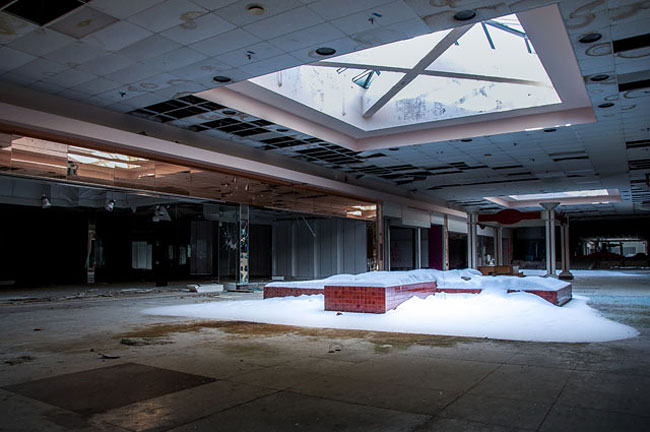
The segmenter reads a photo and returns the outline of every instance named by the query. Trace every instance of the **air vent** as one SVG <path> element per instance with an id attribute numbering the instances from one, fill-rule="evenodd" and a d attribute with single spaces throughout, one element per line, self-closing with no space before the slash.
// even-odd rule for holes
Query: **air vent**
<path id="1" fill-rule="evenodd" d="M 641 35 L 613 41 L 613 49 L 614 53 L 618 53 L 633 50 L 650 46 L 650 33 Z"/>
<path id="2" fill-rule="evenodd" d="M 629 169 L 632 170 L 637 170 L 646 169 L 650 170 L 650 159 L 641 159 L 639 160 L 632 160 L 628 161 Z"/>
<path id="3" fill-rule="evenodd" d="M 626 147 L 627 149 L 640 148 L 650 147 L 650 139 L 646 140 L 642 140 L 628 141 L 626 143 Z"/>

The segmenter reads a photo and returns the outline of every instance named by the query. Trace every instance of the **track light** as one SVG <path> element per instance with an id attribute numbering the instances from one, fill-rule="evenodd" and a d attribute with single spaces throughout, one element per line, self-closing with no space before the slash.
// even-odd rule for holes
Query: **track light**
<path id="1" fill-rule="evenodd" d="M 115 204 L 115 200 L 111 199 L 106 203 L 105 208 L 107 211 L 111 212 L 114 210 Z"/>
<path id="2" fill-rule="evenodd" d="M 46 195 L 42 195 L 41 200 L 41 206 L 44 210 L 45 209 L 52 207 L 52 204 L 49 199 Z"/>

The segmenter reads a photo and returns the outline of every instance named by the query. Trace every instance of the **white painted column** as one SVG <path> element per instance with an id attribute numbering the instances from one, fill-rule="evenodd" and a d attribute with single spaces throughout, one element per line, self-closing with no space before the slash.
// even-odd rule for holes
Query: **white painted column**
<path id="1" fill-rule="evenodd" d="M 378 201 L 376 209 L 376 227 L 377 235 L 376 244 L 377 252 L 376 250 L 377 258 L 377 270 L 381 271 L 385 270 L 385 227 L 383 215 L 383 203 Z"/>
<path id="2" fill-rule="evenodd" d="M 385 223 L 385 228 L 384 232 L 385 240 L 385 270 L 391 271 L 391 261 L 390 238 L 390 220 L 386 218 Z"/>
<path id="3" fill-rule="evenodd" d="M 415 254 L 414 259 L 415 257 L 415 262 L 414 264 L 416 269 L 418 269 L 422 268 L 421 239 L 421 228 L 416 228 L 415 231 L 415 243 L 414 241 Z"/>
<path id="4" fill-rule="evenodd" d="M 569 225 L 568 220 L 561 227 L 561 236 L 562 258 L 562 270 L 560 274 L 559 273 L 559 278 L 565 280 L 571 280 L 574 278 L 572 273 L 570 271 L 570 253 L 569 230 Z"/>
<path id="5" fill-rule="evenodd" d="M 467 243 L 467 262 L 468 268 L 477 268 L 477 246 L 478 248 L 477 239 L 477 214 L 473 213 L 468 213 L 468 217 L 467 222 L 468 226 Z"/>
<path id="6" fill-rule="evenodd" d="M 555 208 L 560 204 L 557 202 L 545 202 L 540 204 L 545 210 L 544 214 L 545 224 L 545 241 L 546 263 L 546 275 L 555 277 L 556 266 L 555 257 Z"/>
<path id="7" fill-rule="evenodd" d="M 495 255 L 496 265 L 504 265 L 503 244 L 503 228 L 500 226 L 495 229 Z"/>
<path id="8" fill-rule="evenodd" d="M 448 220 L 448 216 L 444 214 L 444 220 L 442 232 L 442 251 L 443 257 L 442 270 L 449 270 L 449 241 Z"/>

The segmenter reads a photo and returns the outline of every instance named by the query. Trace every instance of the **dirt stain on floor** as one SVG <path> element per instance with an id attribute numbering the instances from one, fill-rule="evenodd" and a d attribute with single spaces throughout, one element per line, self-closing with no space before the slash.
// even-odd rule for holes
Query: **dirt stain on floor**
<path id="1" fill-rule="evenodd" d="M 292 335 L 307 337 L 312 340 L 353 339 L 363 340 L 373 344 L 376 352 L 388 352 L 394 349 L 407 349 L 412 346 L 417 345 L 435 347 L 454 347 L 459 343 L 484 343 L 485 339 L 461 337 L 373 331 L 300 327 L 284 325 L 248 322 L 244 321 L 225 321 L 205 320 L 187 322 L 154 324 L 140 327 L 128 332 L 117 335 L 117 339 L 128 338 L 146 338 L 150 340 L 157 338 L 167 338 L 170 334 L 179 333 L 197 332 L 207 329 L 216 329 L 239 339 L 246 338 L 274 337 Z"/>

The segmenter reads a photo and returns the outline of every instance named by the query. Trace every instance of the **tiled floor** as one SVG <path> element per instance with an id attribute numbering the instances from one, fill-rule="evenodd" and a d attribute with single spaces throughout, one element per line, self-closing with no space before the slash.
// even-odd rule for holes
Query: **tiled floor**
<path id="1" fill-rule="evenodd" d="M 582 278 L 574 280 L 574 293 L 588 295 L 606 316 L 636 327 L 642 335 L 629 340 L 595 344 L 551 344 L 286 327 L 257 324 L 208 322 L 141 315 L 140 310 L 151 306 L 262 297 L 258 294 L 191 295 L 180 293 L 151 293 L 125 298 L 73 298 L 0 304 L 0 431 L 139 431 L 143 430 L 226 431 L 648 431 L 650 425 L 650 271 L 641 276 Z M 88 399 L 87 390 L 99 398 L 90 409 L 80 409 L 74 404 Z M 142 370 L 134 379 L 115 373 L 125 369 Z"/>

